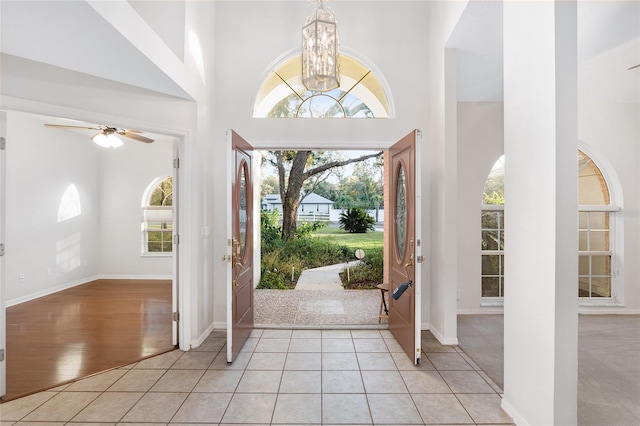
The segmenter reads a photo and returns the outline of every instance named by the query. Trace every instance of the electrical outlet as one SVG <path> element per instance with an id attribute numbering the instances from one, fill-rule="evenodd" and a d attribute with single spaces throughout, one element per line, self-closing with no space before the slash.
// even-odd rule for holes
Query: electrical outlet
<path id="1" fill-rule="evenodd" d="M 25 275 L 23 274 L 19 274 L 19 283 L 24 283 L 25 281 Z"/>

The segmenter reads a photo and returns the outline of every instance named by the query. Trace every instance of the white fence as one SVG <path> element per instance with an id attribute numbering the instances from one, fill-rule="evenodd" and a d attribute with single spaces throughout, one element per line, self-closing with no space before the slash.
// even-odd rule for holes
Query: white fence
<path id="1" fill-rule="evenodd" d="M 339 209 L 331 209 L 329 213 L 304 212 L 299 212 L 298 217 L 298 221 L 310 221 L 308 222 L 322 221 L 339 222 L 340 214 L 345 210 Z M 368 214 L 376 220 L 376 223 L 384 223 L 384 209 L 378 210 L 368 210 Z"/>

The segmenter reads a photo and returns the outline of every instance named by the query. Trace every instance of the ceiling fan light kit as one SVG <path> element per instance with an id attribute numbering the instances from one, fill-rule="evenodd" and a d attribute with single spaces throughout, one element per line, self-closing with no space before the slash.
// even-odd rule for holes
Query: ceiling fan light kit
<path id="1" fill-rule="evenodd" d="M 91 127 L 85 126 L 50 124 L 45 124 L 46 127 L 65 128 L 87 129 L 90 130 L 97 130 L 100 132 L 89 138 L 101 147 L 110 148 L 116 148 L 122 146 L 123 142 L 120 136 L 126 137 L 140 142 L 149 143 L 155 142 L 153 139 L 140 135 L 141 132 L 137 130 L 133 130 L 117 128 L 101 125 Z"/>
<path id="2" fill-rule="evenodd" d="M 100 146 L 107 148 L 116 148 L 122 146 L 123 144 L 122 140 L 112 132 L 104 132 L 104 131 L 95 135 L 90 139 Z"/>

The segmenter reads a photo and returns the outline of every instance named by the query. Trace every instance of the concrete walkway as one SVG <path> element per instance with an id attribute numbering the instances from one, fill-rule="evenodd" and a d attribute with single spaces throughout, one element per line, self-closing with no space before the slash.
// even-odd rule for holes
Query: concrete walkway
<path id="1" fill-rule="evenodd" d="M 344 290 L 339 274 L 345 270 L 346 264 L 342 263 L 340 264 L 330 265 L 306 270 L 302 272 L 296 285 L 295 290 L 331 290 L 340 291 Z"/>

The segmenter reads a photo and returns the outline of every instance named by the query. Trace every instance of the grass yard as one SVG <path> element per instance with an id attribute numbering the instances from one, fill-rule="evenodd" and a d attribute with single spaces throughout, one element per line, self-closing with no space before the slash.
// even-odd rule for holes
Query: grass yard
<path id="1" fill-rule="evenodd" d="M 342 230 L 337 227 L 330 226 L 321 229 L 314 233 L 315 237 L 329 239 L 337 244 L 349 247 L 353 257 L 355 258 L 354 252 L 358 249 L 364 250 L 366 256 L 372 254 L 372 252 L 377 251 L 382 252 L 383 248 L 383 239 L 384 233 L 380 231 L 370 231 L 366 233 L 351 233 Z"/>

